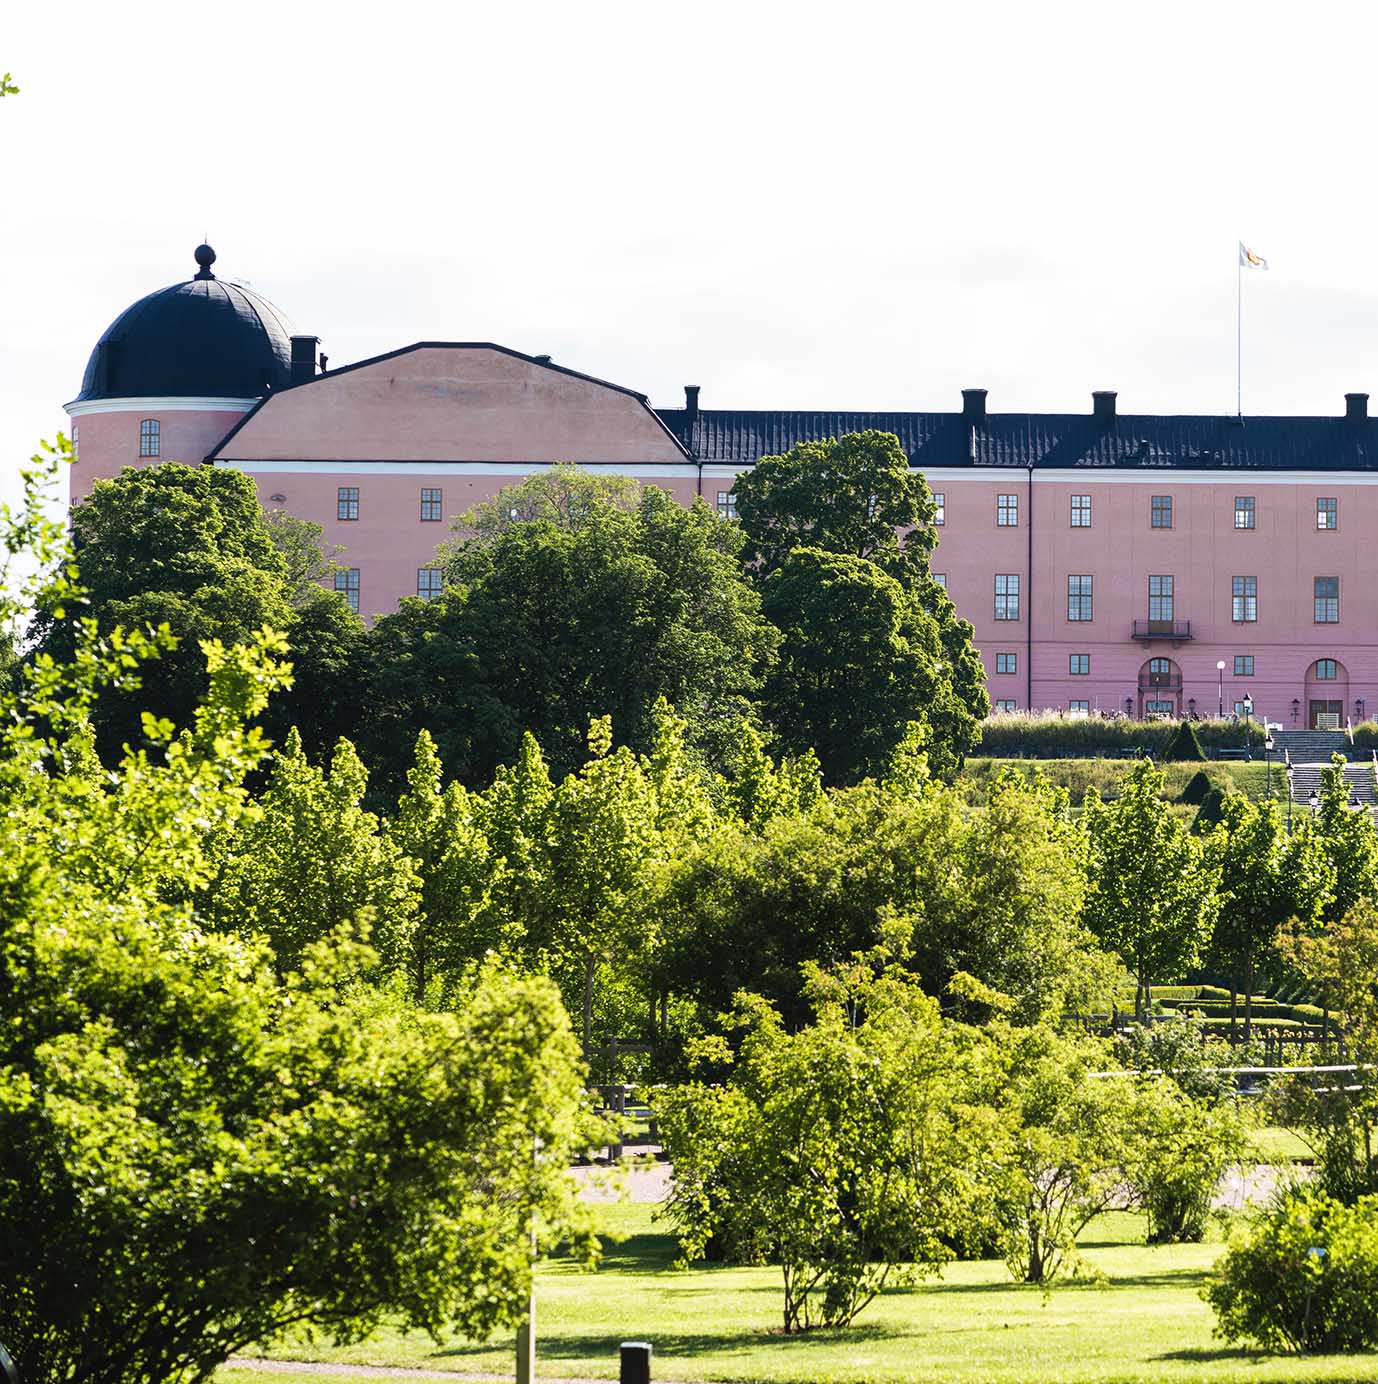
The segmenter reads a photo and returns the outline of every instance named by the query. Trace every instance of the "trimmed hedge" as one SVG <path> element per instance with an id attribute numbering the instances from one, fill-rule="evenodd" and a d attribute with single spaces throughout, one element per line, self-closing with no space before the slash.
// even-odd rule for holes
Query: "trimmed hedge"
<path id="1" fill-rule="evenodd" d="M 1191 721 L 1183 719 L 1169 739 L 1162 753 L 1162 759 L 1173 762 L 1193 762 L 1204 761 L 1207 757 Z"/>
<path id="2" fill-rule="evenodd" d="M 1005 758 L 1088 758 L 1131 754 L 1137 750 L 1161 758 L 1171 738 L 1179 732 L 1176 723 L 1169 721 L 1142 721 L 1094 716 L 1069 716 L 1053 712 L 1031 713 L 996 713 L 982 722 L 980 748 L 972 753 Z M 1246 726 L 1232 721 L 1200 721 L 1189 726 L 1205 753 L 1221 749 L 1241 749 L 1245 747 Z M 1251 744 L 1261 749 L 1265 736 L 1261 726 L 1251 722 L 1248 728 Z"/>

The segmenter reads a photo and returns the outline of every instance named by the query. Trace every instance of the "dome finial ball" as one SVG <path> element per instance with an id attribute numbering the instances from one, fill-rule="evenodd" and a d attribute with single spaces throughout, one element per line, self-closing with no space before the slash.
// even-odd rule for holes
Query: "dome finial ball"
<path id="1" fill-rule="evenodd" d="M 197 278 L 213 278 L 210 267 L 216 261 L 216 253 L 210 245 L 203 243 L 194 250 L 194 258 L 199 267 Z"/>

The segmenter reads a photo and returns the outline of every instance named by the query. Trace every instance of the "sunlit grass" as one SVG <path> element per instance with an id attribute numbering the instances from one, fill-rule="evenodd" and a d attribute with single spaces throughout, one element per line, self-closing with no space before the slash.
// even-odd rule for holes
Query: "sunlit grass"
<path id="1" fill-rule="evenodd" d="M 785 1337 L 779 1333 L 781 1284 L 777 1269 L 672 1268 L 673 1244 L 647 1206 L 601 1207 L 606 1230 L 623 1238 L 609 1245 L 604 1269 L 589 1275 L 557 1262 L 544 1267 L 538 1281 L 539 1368 L 547 1375 L 615 1379 L 620 1341 L 649 1339 L 656 1348 L 654 1378 L 667 1380 L 849 1382 L 920 1380 L 961 1384 L 1128 1384 L 1132 1381 L 1232 1384 L 1257 1381 L 1368 1381 L 1378 1377 L 1378 1356 L 1296 1358 L 1260 1356 L 1228 1347 L 1212 1336 L 1213 1316 L 1197 1290 L 1223 1247 L 1218 1243 L 1151 1248 L 1139 1243 L 1143 1225 L 1135 1215 L 1106 1216 L 1083 1237 L 1085 1259 L 1098 1278 L 1042 1290 L 1013 1285 L 1002 1263 L 951 1264 L 938 1279 L 882 1295 L 849 1330 Z M 482 1345 L 455 1341 L 438 1347 L 424 1337 L 386 1330 L 364 1345 L 340 1349 L 283 1345 L 270 1351 L 276 1357 L 472 1372 L 510 1373 L 514 1346 L 509 1336 Z M 226 1371 L 231 1384 L 290 1384 L 281 1373 L 257 1381 Z"/>

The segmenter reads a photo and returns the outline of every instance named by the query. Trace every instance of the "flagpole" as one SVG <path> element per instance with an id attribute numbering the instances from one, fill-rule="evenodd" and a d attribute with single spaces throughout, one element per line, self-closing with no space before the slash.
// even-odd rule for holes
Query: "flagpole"
<path id="1" fill-rule="evenodd" d="M 1237 394 L 1237 416 L 1242 422 L 1242 254 L 1237 250 L 1236 254 L 1237 266 L 1236 324 L 1237 332 L 1236 372 Z"/>

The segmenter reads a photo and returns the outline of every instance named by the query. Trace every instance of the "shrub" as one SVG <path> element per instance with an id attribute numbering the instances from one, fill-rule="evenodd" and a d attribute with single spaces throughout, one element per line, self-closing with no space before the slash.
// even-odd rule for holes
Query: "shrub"
<path id="1" fill-rule="evenodd" d="M 1266 1349 L 1288 1351 L 1357 1351 L 1378 1347 L 1378 1197 L 1363 1197 L 1351 1208 L 1312 1186 L 1296 1185 L 1281 1189 L 1253 1223 L 1246 1237 L 1235 1243 L 1218 1265 L 1202 1293 L 1218 1314 L 1217 1332 L 1228 1341 L 1251 1340 Z"/>
<path id="2" fill-rule="evenodd" d="M 1171 762 L 1204 761 L 1206 757 L 1192 723 L 1184 719 L 1169 740 L 1162 753 L 1162 758 Z"/>
<path id="3" fill-rule="evenodd" d="M 1178 799 L 1180 803 L 1197 806 L 1201 805 L 1206 797 L 1211 791 L 1213 786 L 1209 778 L 1203 769 L 1194 774 L 1180 794 Z"/>
<path id="4" fill-rule="evenodd" d="M 1225 791 L 1219 788 L 1211 788 L 1203 798 L 1191 828 L 1193 835 L 1201 835 L 1223 820 L 1224 810 Z"/>

